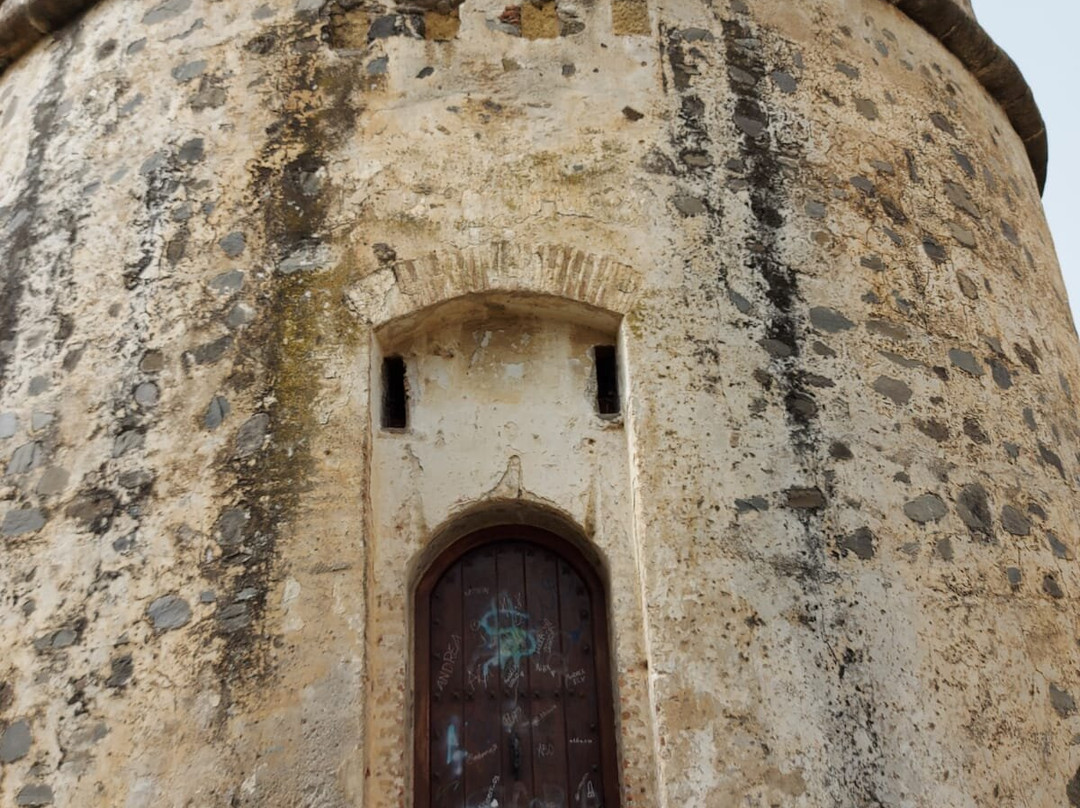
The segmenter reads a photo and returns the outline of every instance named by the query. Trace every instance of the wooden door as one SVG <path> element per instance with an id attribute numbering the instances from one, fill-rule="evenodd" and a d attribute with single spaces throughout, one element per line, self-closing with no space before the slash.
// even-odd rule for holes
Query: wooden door
<path id="1" fill-rule="evenodd" d="M 434 564 L 419 586 L 417 608 L 417 808 L 617 808 L 618 800 L 605 603 L 600 582 L 593 569 L 573 547 L 555 535 L 532 528 L 509 527 L 477 532 L 456 545 Z"/>

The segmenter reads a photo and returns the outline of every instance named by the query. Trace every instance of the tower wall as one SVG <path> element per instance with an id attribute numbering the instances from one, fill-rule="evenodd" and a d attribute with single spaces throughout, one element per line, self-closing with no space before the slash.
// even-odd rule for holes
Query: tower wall
<path id="1" fill-rule="evenodd" d="M 1030 139 L 972 69 L 898 6 L 873 0 L 648 5 L 634 0 L 397 11 L 348 3 L 108 2 L 25 54 L 0 77 L 0 254 L 4 255 L 0 323 L 0 593 L 0 803 L 75 805 L 411 805 L 411 589 L 432 552 L 473 526 L 499 520 L 572 526 L 597 551 L 608 586 L 623 806 L 1080 804 L 1077 773 L 1076 514 L 1078 346 L 1039 197 Z M 624 378 L 621 420 L 591 414 L 587 345 L 604 337 L 617 343 Z M 381 429 L 379 359 L 396 351 L 409 363 L 414 422 L 404 434 Z"/>

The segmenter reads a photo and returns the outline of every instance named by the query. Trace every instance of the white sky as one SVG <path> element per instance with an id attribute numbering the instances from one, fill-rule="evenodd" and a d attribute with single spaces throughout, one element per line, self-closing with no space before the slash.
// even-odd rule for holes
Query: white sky
<path id="1" fill-rule="evenodd" d="M 976 16 L 992 37 L 1017 63 L 1032 89 L 1047 126 L 1049 143 L 1049 170 L 1044 202 L 1073 311 L 1074 321 L 1080 323 L 1080 200 L 1077 194 L 1080 183 L 1080 90 L 1075 81 L 1080 52 L 1075 33 L 1080 29 L 1080 2 L 1073 0 L 973 0 Z"/>

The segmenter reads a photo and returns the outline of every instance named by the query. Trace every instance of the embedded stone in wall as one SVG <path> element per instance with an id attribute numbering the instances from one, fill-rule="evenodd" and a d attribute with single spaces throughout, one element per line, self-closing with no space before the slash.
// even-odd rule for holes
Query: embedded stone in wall
<path id="1" fill-rule="evenodd" d="M 527 39 L 545 39 L 558 37 L 560 33 L 559 18 L 556 0 L 527 0 L 520 6 L 520 24 L 521 36 Z"/>
<path id="2" fill-rule="evenodd" d="M 649 35 L 651 31 L 648 4 L 647 0 L 612 0 L 611 11 L 613 32 L 617 35 Z"/>
<path id="3" fill-rule="evenodd" d="M 946 515 L 947 509 L 942 499 L 935 494 L 924 494 L 905 504 L 903 508 L 905 514 L 913 521 L 922 524 L 938 521 Z"/>
<path id="4" fill-rule="evenodd" d="M 134 664 L 132 654 L 125 654 L 114 658 L 110 662 L 110 672 L 105 681 L 106 686 L 112 688 L 121 688 L 127 685 L 133 677 L 134 671 Z"/>
<path id="5" fill-rule="evenodd" d="M 908 385 L 902 381 L 885 376 L 881 376 L 873 383 L 873 389 L 877 392 L 893 401 L 895 404 L 902 405 L 908 403 L 912 396 L 912 391 Z"/>
<path id="6" fill-rule="evenodd" d="M 7 537 L 13 537 L 39 531 L 45 525 L 46 520 L 42 511 L 36 508 L 20 508 L 9 510 L 5 515 L 0 527 L 0 535 Z"/>
<path id="7" fill-rule="evenodd" d="M 23 758 L 28 754 L 32 740 L 30 726 L 27 720 L 19 719 L 8 725 L 0 735 L 0 763 L 10 764 Z"/>
<path id="8" fill-rule="evenodd" d="M 460 19 L 458 9 L 455 8 L 447 12 L 434 10 L 425 12 L 424 17 L 424 37 L 429 40 L 436 41 L 450 41 L 456 37 L 460 28 Z"/>
<path id="9" fill-rule="evenodd" d="M 192 614 L 191 608 L 185 600 L 175 595 L 167 595 L 153 601 L 147 608 L 147 615 L 156 633 L 162 633 L 179 628 L 185 625 L 191 620 Z"/>
<path id="10" fill-rule="evenodd" d="M 181 15 L 191 7 L 192 0 L 163 0 L 145 13 L 142 18 L 143 25 L 156 25 L 173 19 Z"/>
<path id="11" fill-rule="evenodd" d="M 22 787 L 16 797 L 16 805 L 20 807 L 35 808 L 52 805 L 54 801 L 54 795 L 51 787 L 43 784 L 33 784 Z"/>
<path id="12" fill-rule="evenodd" d="M 862 527 L 852 533 L 842 537 L 838 543 L 842 555 L 854 554 L 858 558 L 865 561 L 873 558 L 875 554 L 875 547 L 876 535 L 868 528 Z"/>

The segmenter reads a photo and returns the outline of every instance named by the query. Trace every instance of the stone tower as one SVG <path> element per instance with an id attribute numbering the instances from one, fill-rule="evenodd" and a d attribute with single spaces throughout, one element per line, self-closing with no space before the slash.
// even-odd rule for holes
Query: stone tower
<path id="1" fill-rule="evenodd" d="M 1040 201 L 1047 142 L 1029 89 L 961 0 L 448 0 L 383 5 L 377 0 L 2 0 L 0 13 L 0 457 L 0 804 L 23 806 L 364 806 L 368 808 L 717 808 L 729 806 L 1080 806 L 1077 481 L 1080 353 Z M 556 592 L 550 619 L 533 607 Z"/>

